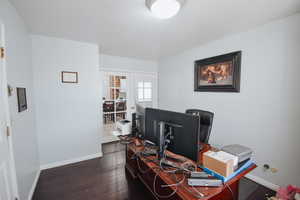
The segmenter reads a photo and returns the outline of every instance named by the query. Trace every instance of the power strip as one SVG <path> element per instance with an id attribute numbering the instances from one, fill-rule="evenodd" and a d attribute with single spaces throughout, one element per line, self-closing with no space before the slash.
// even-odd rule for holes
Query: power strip
<path id="1" fill-rule="evenodd" d="M 210 175 L 205 172 L 191 172 L 190 178 L 208 178 Z"/>
<path id="2" fill-rule="evenodd" d="M 181 169 L 181 167 L 182 166 L 178 165 L 178 163 L 167 160 L 164 160 L 160 163 L 163 165 L 167 167 L 171 167 L 179 169 Z"/>
<path id="3" fill-rule="evenodd" d="M 193 186 L 201 186 L 214 187 L 218 187 L 222 185 L 222 181 L 213 177 L 203 177 L 199 178 L 188 178 L 188 185 Z"/>

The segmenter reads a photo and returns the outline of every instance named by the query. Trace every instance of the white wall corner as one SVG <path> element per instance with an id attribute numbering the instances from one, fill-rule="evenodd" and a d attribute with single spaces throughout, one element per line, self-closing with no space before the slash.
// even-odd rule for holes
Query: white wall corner
<path id="1" fill-rule="evenodd" d="M 28 196 L 28 200 L 32 200 L 36 187 L 40 176 L 41 170 L 38 170 L 37 172 L 33 183 Z"/>
<path id="2" fill-rule="evenodd" d="M 266 180 L 262 178 L 251 174 L 247 174 L 245 177 L 257 183 L 266 187 L 275 191 L 277 191 L 278 190 L 280 186 L 277 185 Z"/>
<path id="3" fill-rule="evenodd" d="M 103 155 L 102 150 L 101 152 L 94 154 L 89 155 L 82 157 L 72 159 L 61 161 L 51 163 L 43 165 L 40 166 L 40 169 L 43 170 L 49 169 L 62 166 L 70 164 L 73 164 L 79 162 L 88 160 L 102 157 Z"/>

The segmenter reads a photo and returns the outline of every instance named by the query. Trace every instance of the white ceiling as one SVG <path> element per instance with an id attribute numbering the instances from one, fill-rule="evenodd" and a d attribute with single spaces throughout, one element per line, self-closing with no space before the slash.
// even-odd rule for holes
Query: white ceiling
<path id="1" fill-rule="evenodd" d="M 247 30 L 264 23 L 293 14 L 300 11 L 300 0 L 187 0 L 184 6 L 178 15 L 173 18 L 166 20 L 162 20 L 154 18 L 145 6 L 145 0 L 10 0 L 24 19 L 32 33 L 39 34 L 95 43 L 99 44 L 102 52 L 106 54 L 151 59 L 157 59 L 166 56 L 178 53 L 186 49 L 194 47 L 212 40 L 217 39 L 229 34 Z"/>

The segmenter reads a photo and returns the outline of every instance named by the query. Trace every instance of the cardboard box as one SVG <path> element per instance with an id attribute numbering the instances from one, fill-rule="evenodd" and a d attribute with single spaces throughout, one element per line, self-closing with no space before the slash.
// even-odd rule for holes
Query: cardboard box
<path id="1" fill-rule="evenodd" d="M 222 151 L 215 152 L 211 151 L 209 151 L 203 154 L 203 166 L 225 177 L 227 177 L 233 173 L 234 171 L 235 166 L 238 164 L 238 157 Z"/>

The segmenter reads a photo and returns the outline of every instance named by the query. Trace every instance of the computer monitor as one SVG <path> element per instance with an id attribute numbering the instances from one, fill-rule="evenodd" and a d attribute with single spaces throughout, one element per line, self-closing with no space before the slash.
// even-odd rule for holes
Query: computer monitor
<path id="1" fill-rule="evenodd" d="M 159 122 L 165 122 L 165 133 L 167 134 L 171 128 L 172 130 L 172 136 L 169 138 L 170 142 L 167 149 L 172 152 L 186 157 L 196 161 L 198 160 L 199 146 L 198 137 L 198 133 L 200 128 L 199 117 L 182 113 L 163 110 L 150 108 L 146 108 L 145 113 L 146 114 L 145 135 L 144 139 L 149 140 L 154 143 L 158 145 L 161 143 L 159 135 L 160 130 L 159 129 Z"/>
<path id="2" fill-rule="evenodd" d="M 135 122 L 134 121 L 136 128 L 136 133 L 137 131 L 136 136 L 142 138 L 143 138 L 145 134 L 145 107 L 141 106 L 143 105 L 137 104 L 136 105 Z"/>

